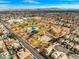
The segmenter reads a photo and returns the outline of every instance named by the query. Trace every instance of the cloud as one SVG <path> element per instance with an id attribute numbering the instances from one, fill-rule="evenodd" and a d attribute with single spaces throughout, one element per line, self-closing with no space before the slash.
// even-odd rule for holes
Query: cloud
<path id="1" fill-rule="evenodd" d="M 24 2 L 26 2 L 34 4 L 40 4 L 40 2 L 33 0 L 24 0 Z"/>

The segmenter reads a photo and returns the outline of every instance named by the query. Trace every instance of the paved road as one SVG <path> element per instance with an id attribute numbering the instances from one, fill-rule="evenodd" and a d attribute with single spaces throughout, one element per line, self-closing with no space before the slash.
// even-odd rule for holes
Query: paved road
<path id="1" fill-rule="evenodd" d="M 70 56 L 74 57 L 75 59 L 79 59 L 79 55 L 74 54 L 70 54 Z"/>
<path id="2" fill-rule="evenodd" d="M 70 52 L 68 49 L 64 48 L 60 45 L 56 45 L 55 48 L 57 50 L 61 52 L 68 53 Z M 75 58 L 75 59 L 79 59 L 79 55 L 75 54 L 71 54 L 69 55 Z"/>
<path id="3" fill-rule="evenodd" d="M 64 48 L 60 45 L 56 45 L 55 48 L 57 50 L 61 52 L 68 53 L 70 51 L 68 49 Z"/>
<path id="4" fill-rule="evenodd" d="M 20 37 L 12 30 L 5 25 L 4 22 L 0 22 L 7 28 L 5 29 L 8 29 L 13 36 L 14 34 L 15 39 L 16 37 L 20 43 L 26 48 L 38 59 L 46 59 L 44 57 L 40 55 L 38 51 L 33 48 L 32 47 L 32 46 L 25 41 L 20 38 L 22 37 Z"/>

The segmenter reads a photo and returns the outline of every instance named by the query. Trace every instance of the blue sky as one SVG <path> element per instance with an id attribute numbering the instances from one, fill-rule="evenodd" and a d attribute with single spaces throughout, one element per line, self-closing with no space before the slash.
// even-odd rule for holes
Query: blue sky
<path id="1" fill-rule="evenodd" d="M 79 0 L 0 0 L 0 10 L 6 9 L 4 10 L 9 9 L 21 9 L 25 8 L 23 9 L 28 8 L 33 8 L 31 9 L 36 8 L 49 8 L 53 7 L 64 8 L 79 8 Z"/>

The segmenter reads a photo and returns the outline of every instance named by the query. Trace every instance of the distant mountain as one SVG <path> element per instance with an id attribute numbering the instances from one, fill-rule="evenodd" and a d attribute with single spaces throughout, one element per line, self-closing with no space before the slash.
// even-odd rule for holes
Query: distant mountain
<path id="1" fill-rule="evenodd" d="M 61 8 L 38 8 L 38 10 L 61 10 Z"/>
<path id="2" fill-rule="evenodd" d="M 38 8 L 37 10 L 46 10 L 57 11 L 63 11 L 61 10 L 66 11 L 74 11 L 79 10 L 79 9 L 69 8 L 39 8 L 41 9 Z"/>
<path id="3" fill-rule="evenodd" d="M 23 9 L 13 9 L 1 10 L 2 11 L 79 11 L 79 9 L 69 8 L 35 8 L 31 9 L 25 8 Z"/>

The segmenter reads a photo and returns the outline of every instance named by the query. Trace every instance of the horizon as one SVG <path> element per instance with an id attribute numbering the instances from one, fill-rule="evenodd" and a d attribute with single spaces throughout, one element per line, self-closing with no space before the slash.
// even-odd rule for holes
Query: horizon
<path id="1" fill-rule="evenodd" d="M 47 0 L 49 1 L 45 0 L 0 0 L 0 10 L 9 10 L 22 9 L 31 9 L 44 8 L 56 8 L 69 9 L 79 9 L 79 1 L 77 0 Z"/>

